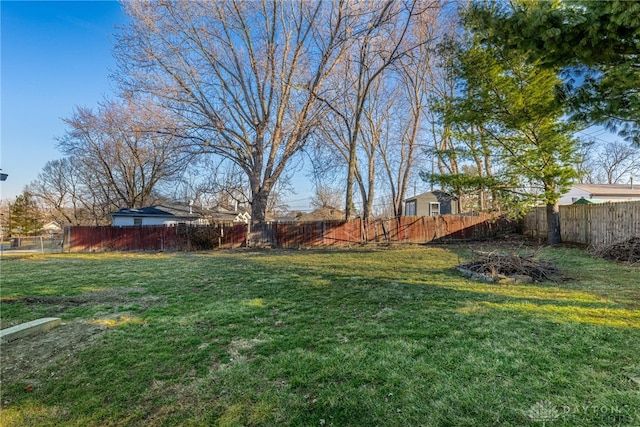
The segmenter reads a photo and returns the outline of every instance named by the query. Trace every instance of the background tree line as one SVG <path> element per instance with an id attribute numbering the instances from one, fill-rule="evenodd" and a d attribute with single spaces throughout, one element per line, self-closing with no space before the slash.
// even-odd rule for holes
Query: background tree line
<path id="1" fill-rule="evenodd" d="M 318 191 L 317 202 L 329 192 L 341 194 L 346 216 L 402 215 L 403 201 L 416 178 L 460 196 L 471 209 L 519 212 L 536 203 L 547 204 L 550 221 L 554 221 L 559 196 L 576 180 L 621 182 L 638 173 L 638 143 L 639 14 L 627 13 L 638 4 L 625 2 L 474 2 L 462 5 L 434 0 L 279 2 L 268 1 L 244 2 L 151 1 L 141 0 L 122 3 L 131 22 L 118 33 L 114 50 L 120 68 L 114 77 L 120 89 L 119 99 L 103 101 L 95 110 L 78 107 L 66 121 L 69 130 L 57 140 L 64 158 L 49 162 L 28 189 L 47 210 L 55 211 L 63 224 L 103 223 L 109 212 L 124 207 L 139 207 L 167 199 L 192 199 L 209 206 L 237 202 L 250 204 L 253 222 L 265 221 L 268 212 L 286 209 L 281 203 L 302 160 L 314 166 L 308 176 Z M 577 140 L 576 130 L 599 123 L 622 134 L 603 154 L 603 144 Z M 376 202 L 385 199 L 385 210 Z"/>

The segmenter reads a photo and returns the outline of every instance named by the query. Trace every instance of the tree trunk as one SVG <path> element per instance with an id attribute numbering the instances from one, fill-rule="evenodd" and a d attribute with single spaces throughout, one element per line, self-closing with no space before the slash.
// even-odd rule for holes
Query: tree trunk
<path id="1" fill-rule="evenodd" d="M 548 228 L 547 239 L 547 244 L 552 245 L 556 245 L 561 243 L 560 217 L 559 214 L 559 205 L 556 201 L 556 203 L 547 203 L 546 208 L 547 230 Z"/>
<path id="2" fill-rule="evenodd" d="M 251 207 L 251 221 L 253 224 L 264 223 L 266 219 L 266 214 L 269 192 L 263 189 L 262 189 L 257 192 L 253 194 L 252 198 Z"/>
<path id="3" fill-rule="evenodd" d="M 251 223 L 248 231 L 246 245 L 249 247 L 272 247 L 274 244 L 272 237 L 268 230 L 266 222 L 266 213 L 270 189 L 266 189 L 263 187 L 256 192 L 253 192 L 251 206 Z"/>

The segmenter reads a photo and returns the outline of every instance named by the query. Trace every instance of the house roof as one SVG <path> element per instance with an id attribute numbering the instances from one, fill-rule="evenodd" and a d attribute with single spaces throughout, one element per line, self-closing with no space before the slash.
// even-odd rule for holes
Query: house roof
<path id="1" fill-rule="evenodd" d="M 434 191 L 425 192 L 405 199 L 405 203 L 406 202 L 418 199 L 423 197 L 432 195 L 436 197 L 437 199 L 442 200 L 457 200 L 457 197 L 446 192 L 439 190 L 432 190 Z"/>
<path id="2" fill-rule="evenodd" d="M 132 216 L 137 217 L 165 217 L 191 219 L 201 218 L 203 216 L 202 209 L 197 208 L 186 205 L 177 204 L 167 205 L 157 205 L 140 208 L 123 208 L 115 212 L 109 213 L 113 217 L 117 216 L 130 217 Z"/>
<path id="3" fill-rule="evenodd" d="M 247 210 L 242 208 L 234 210 L 219 206 L 212 210 L 208 210 L 197 206 L 190 206 L 187 204 L 174 203 L 176 204 L 167 204 L 157 205 L 139 208 L 124 208 L 110 214 L 113 217 L 145 217 L 166 218 L 192 220 L 203 218 L 209 218 L 215 221 L 223 222 L 246 221 L 250 220 L 251 216 Z"/>
<path id="4" fill-rule="evenodd" d="M 330 206 L 325 206 L 315 209 L 314 211 L 304 214 L 300 216 L 299 221 L 310 221 L 333 220 L 344 220 L 345 212 L 337 208 Z"/>
<path id="5" fill-rule="evenodd" d="M 42 227 L 44 230 L 55 231 L 62 231 L 62 227 L 56 222 L 54 220 L 43 225 Z"/>
<path id="6" fill-rule="evenodd" d="M 640 186 L 635 186 L 633 187 L 629 184 L 574 184 L 574 187 L 590 193 L 594 198 L 598 196 L 633 196 L 640 197 Z"/>
<path id="7" fill-rule="evenodd" d="M 208 212 L 208 217 L 215 221 L 226 222 L 249 221 L 251 217 L 250 213 L 244 208 L 238 208 L 236 209 L 219 206 L 214 209 Z"/>

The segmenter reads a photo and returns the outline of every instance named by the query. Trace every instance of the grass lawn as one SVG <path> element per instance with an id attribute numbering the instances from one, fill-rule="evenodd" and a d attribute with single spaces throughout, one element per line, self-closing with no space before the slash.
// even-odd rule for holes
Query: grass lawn
<path id="1" fill-rule="evenodd" d="M 471 281 L 451 269 L 469 255 L 469 250 L 443 247 L 413 247 L 384 250 L 217 252 L 202 254 L 63 254 L 1 259 L 1 328 L 43 316 L 58 315 L 66 324 L 47 334 L 61 333 L 72 325 L 98 325 L 103 329 L 89 345 L 78 343 L 78 351 L 62 356 L 26 377 L 2 385 L 0 426 L 128 426 L 132 425 L 309 426 L 635 426 L 640 425 L 640 267 L 622 266 L 593 258 L 576 248 L 544 249 L 539 256 L 552 259 L 572 279 L 558 284 L 496 285 Z M 16 342 L 2 345 L 4 352 Z"/>

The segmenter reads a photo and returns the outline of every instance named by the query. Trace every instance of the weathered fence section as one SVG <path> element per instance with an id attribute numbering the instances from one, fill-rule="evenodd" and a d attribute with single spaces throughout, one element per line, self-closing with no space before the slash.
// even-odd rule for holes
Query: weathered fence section
<path id="1" fill-rule="evenodd" d="M 356 245 L 370 243 L 423 243 L 442 240 L 474 240 L 492 237 L 499 233 L 507 233 L 516 231 L 517 223 L 493 215 L 481 213 L 473 216 L 455 215 L 448 215 L 428 217 L 404 217 L 366 222 L 358 218 L 348 222 L 342 221 L 332 221 L 268 223 L 253 228 L 250 234 L 250 244 L 258 246 L 266 244 L 281 248 L 319 247 Z"/>
<path id="2" fill-rule="evenodd" d="M 65 251 L 118 251 L 141 250 L 159 251 L 194 250 L 204 250 L 219 247 L 238 247 L 244 245 L 246 238 L 246 227 L 242 225 L 224 228 L 216 226 L 189 226 L 180 225 L 176 226 L 113 227 L 109 226 L 81 226 L 69 227 L 65 229 L 63 246 Z"/>
<path id="3" fill-rule="evenodd" d="M 367 222 L 357 219 L 348 222 L 340 221 L 328 221 L 285 223 L 268 223 L 250 227 L 244 224 L 230 226 L 114 227 L 71 227 L 65 230 L 64 251 L 154 250 L 203 250 L 215 248 L 233 248 L 241 246 L 270 246 L 281 248 L 344 246 L 369 243 L 422 243 L 449 240 L 471 240 L 488 238 L 500 233 L 514 232 L 517 224 L 503 218 L 483 213 L 471 216 L 447 215 L 432 217 L 405 217 Z"/>
<path id="4" fill-rule="evenodd" d="M 597 245 L 614 243 L 635 236 L 640 236 L 640 201 L 622 202 L 598 204 L 588 204 L 560 205 L 560 224 L 562 240 L 566 242 Z M 524 229 L 525 233 L 538 237 L 546 236 L 547 230 L 545 207 L 539 207 L 528 213 L 524 221 Z"/>

